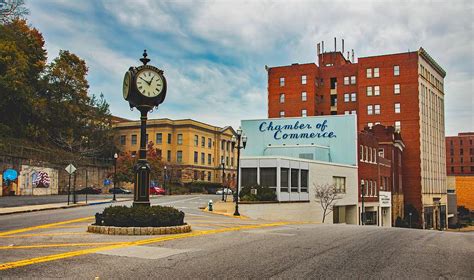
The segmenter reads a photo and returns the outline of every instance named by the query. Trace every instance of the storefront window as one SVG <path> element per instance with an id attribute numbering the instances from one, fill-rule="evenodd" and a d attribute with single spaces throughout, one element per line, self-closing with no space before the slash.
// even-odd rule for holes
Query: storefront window
<path id="1" fill-rule="evenodd" d="M 298 192 L 298 188 L 299 174 L 299 170 L 297 169 L 291 169 L 291 192 Z"/>
<path id="2" fill-rule="evenodd" d="M 260 185 L 262 186 L 266 186 L 275 189 L 277 184 L 277 177 L 276 168 L 260 168 Z"/>
<path id="3" fill-rule="evenodd" d="M 301 192 L 308 192 L 308 170 L 301 170 Z"/>
<path id="4" fill-rule="evenodd" d="M 281 168 L 281 172 L 280 185 L 281 189 L 279 190 L 282 192 L 288 192 L 289 184 L 289 169 L 287 168 Z"/>
<path id="5" fill-rule="evenodd" d="M 241 171 L 241 175 L 242 177 L 241 182 L 241 186 L 256 186 L 257 184 L 257 168 L 242 168 Z"/>

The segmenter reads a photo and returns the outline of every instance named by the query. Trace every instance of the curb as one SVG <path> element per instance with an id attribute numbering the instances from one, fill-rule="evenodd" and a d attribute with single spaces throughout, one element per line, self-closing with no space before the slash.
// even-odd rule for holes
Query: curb
<path id="1" fill-rule="evenodd" d="M 112 201 L 103 201 L 105 202 L 100 202 L 84 204 L 77 204 L 67 205 L 49 208 L 32 209 L 26 210 L 21 210 L 13 212 L 4 213 L 0 213 L 0 216 L 8 215 L 25 213 L 42 211 L 51 210 L 65 209 L 72 208 L 88 206 L 97 205 L 103 204 L 112 203 Z M 131 201 L 133 199 L 126 199 L 128 200 L 116 201 L 119 202 Z"/>
<path id="2" fill-rule="evenodd" d="M 100 234 L 117 235 L 156 235 L 173 234 L 186 233 L 191 232 L 191 226 L 186 224 L 186 225 L 166 227 L 123 227 L 105 226 L 89 225 L 87 231 L 87 232 Z"/>
<path id="3" fill-rule="evenodd" d="M 221 215 L 234 218 L 239 219 L 248 219 L 250 218 L 242 215 L 238 216 L 236 216 L 232 215 L 234 214 L 222 213 L 224 212 L 209 211 L 207 207 L 203 209 L 202 208 L 202 212 L 205 212 L 218 215 Z"/>

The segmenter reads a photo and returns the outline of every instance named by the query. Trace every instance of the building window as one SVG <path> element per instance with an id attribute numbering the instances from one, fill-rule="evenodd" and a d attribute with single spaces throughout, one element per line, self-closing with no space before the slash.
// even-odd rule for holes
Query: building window
<path id="1" fill-rule="evenodd" d="M 156 143 L 158 144 L 162 144 L 162 133 L 156 133 Z"/>
<path id="2" fill-rule="evenodd" d="M 350 113 L 350 111 L 344 111 L 344 115 L 349 115 Z"/>
<path id="3" fill-rule="evenodd" d="M 399 76 L 400 72 L 399 73 L 400 70 L 399 65 L 395 65 L 393 69 L 394 69 L 394 76 Z"/>
<path id="4" fill-rule="evenodd" d="M 308 116 L 307 115 L 307 110 L 305 109 L 304 108 L 301 112 L 301 116 L 304 117 Z"/>
<path id="5" fill-rule="evenodd" d="M 183 143 L 183 135 L 181 134 L 177 134 L 177 143 L 178 145 L 182 145 Z"/>
<path id="6" fill-rule="evenodd" d="M 167 142 L 169 144 L 173 143 L 172 142 L 172 134 L 168 133 Z"/>
<path id="7" fill-rule="evenodd" d="M 350 100 L 350 94 L 349 93 L 345 93 L 344 96 L 344 102 L 349 102 Z"/>
<path id="8" fill-rule="evenodd" d="M 351 114 L 355 115 L 356 114 L 356 110 L 352 110 L 351 113 Z"/>
<path id="9" fill-rule="evenodd" d="M 132 145 L 136 145 L 137 143 L 137 135 L 135 134 L 131 136 L 131 143 Z"/>
<path id="10" fill-rule="evenodd" d="M 336 191 L 336 192 L 341 193 L 345 193 L 346 191 L 346 179 L 345 177 L 341 177 L 333 176 L 333 184 Z"/>
<path id="11" fill-rule="evenodd" d="M 201 153 L 201 164 L 204 165 L 205 163 L 205 153 Z"/>
<path id="12" fill-rule="evenodd" d="M 349 85 L 350 82 L 350 78 L 348 77 L 344 77 L 344 85 Z"/>
<path id="13" fill-rule="evenodd" d="M 377 115 L 379 115 L 381 110 L 380 108 L 381 108 L 379 104 L 375 104 L 377 105 L 374 105 L 374 111 L 376 112 L 373 112 Z"/>
<path id="14" fill-rule="evenodd" d="M 229 151 L 230 149 L 230 141 L 227 141 L 226 144 L 226 150 Z"/>
<path id="15" fill-rule="evenodd" d="M 224 150 L 225 150 L 225 140 L 222 140 L 221 145 L 221 149 Z"/>
<path id="16" fill-rule="evenodd" d="M 356 76 L 351 76 L 351 84 L 356 84 Z"/>
<path id="17" fill-rule="evenodd" d="M 291 169 L 291 192 L 298 192 L 299 176 L 299 169 Z"/>
<path id="18" fill-rule="evenodd" d="M 373 74 L 374 77 L 379 77 L 379 68 L 374 68 L 373 71 L 374 76 Z"/>
<path id="19" fill-rule="evenodd" d="M 167 161 L 170 162 L 171 160 L 171 150 L 167 150 Z"/>
<path id="20" fill-rule="evenodd" d="M 336 89 L 337 87 L 337 79 L 336 77 L 332 77 L 331 79 L 330 77 L 330 89 Z"/>
<path id="21" fill-rule="evenodd" d="M 194 163 L 196 163 L 197 165 L 198 161 L 198 152 L 195 151 L 194 154 Z"/>
<path id="22" fill-rule="evenodd" d="M 463 155 L 463 150 L 464 149 L 460 148 L 460 155 Z"/>
<path id="23" fill-rule="evenodd" d="M 229 166 L 229 157 L 227 156 L 226 158 L 225 165 L 228 166 Z"/>
<path id="24" fill-rule="evenodd" d="M 285 85 L 285 78 L 284 77 L 280 77 L 280 87 L 286 86 Z"/>
<path id="25" fill-rule="evenodd" d="M 280 95 L 280 103 L 284 103 L 285 101 L 285 95 L 286 94 L 282 93 Z"/>
<path id="26" fill-rule="evenodd" d="M 235 166 L 234 165 L 234 157 L 231 157 L 231 167 Z"/>
<path id="27" fill-rule="evenodd" d="M 212 148 L 212 139 L 210 138 L 208 138 L 208 148 Z"/>
<path id="28" fill-rule="evenodd" d="M 451 173 L 454 173 L 454 167 L 451 167 Z"/>
<path id="29" fill-rule="evenodd" d="M 366 71 L 366 77 L 368 78 L 372 78 L 372 69 L 371 68 L 367 68 Z"/>
<path id="30" fill-rule="evenodd" d="M 121 135 L 120 138 L 120 144 L 122 145 L 126 145 L 126 135 Z"/>
<path id="31" fill-rule="evenodd" d="M 241 168 L 241 186 L 250 186 L 250 187 L 258 185 L 257 184 L 257 168 Z"/>
<path id="32" fill-rule="evenodd" d="M 367 96 L 372 96 L 372 86 L 367 86 L 366 90 L 367 94 Z"/>
<path id="33" fill-rule="evenodd" d="M 394 105 L 395 113 L 400 113 L 401 109 L 400 108 L 400 103 L 395 103 Z"/>
<path id="34" fill-rule="evenodd" d="M 287 168 L 281 168 L 280 186 L 280 192 L 288 192 L 289 184 L 289 169 Z"/>
<path id="35" fill-rule="evenodd" d="M 206 138 L 205 137 L 201 137 L 201 146 L 204 147 L 205 147 L 206 143 Z"/>
<path id="36" fill-rule="evenodd" d="M 208 165 L 211 165 L 212 161 L 212 157 L 211 154 L 208 154 Z"/>
<path id="37" fill-rule="evenodd" d="M 285 112 L 284 111 L 280 111 L 280 117 L 285 117 Z"/>
<path id="38" fill-rule="evenodd" d="M 199 142 L 199 136 L 198 135 L 194 135 L 194 146 L 198 146 Z"/>
<path id="39" fill-rule="evenodd" d="M 395 84 L 394 87 L 394 94 L 400 94 L 400 84 Z"/>
<path id="40" fill-rule="evenodd" d="M 363 161 L 364 150 L 363 145 L 360 145 L 359 150 L 359 157 L 360 161 Z"/>
<path id="41" fill-rule="evenodd" d="M 383 148 L 379 148 L 378 151 L 378 156 L 382 157 L 383 159 L 384 157 L 384 149 Z"/>
<path id="42" fill-rule="evenodd" d="M 277 169 L 275 168 L 260 168 L 260 185 L 263 186 L 269 187 L 275 189 L 277 185 Z"/>
<path id="43" fill-rule="evenodd" d="M 331 101 L 330 99 L 331 103 L 330 101 L 331 106 L 337 106 L 337 95 L 331 95 Z"/>
<path id="44" fill-rule="evenodd" d="M 370 128 L 374 127 L 373 126 L 373 123 L 371 122 L 370 122 L 366 125 Z"/>
<path id="45" fill-rule="evenodd" d="M 369 115 L 373 115 L 373 105 L 368 105 L 367 108 L 367 114 Z"/>
<path id="46" fill-rule="evenodd" d="M 395 121 L 395 130 L 399 132 L 401 129 L 401 122 L 399 121 Z"/>
<path id="47" fill-rule="evenodd" d="M 301 78 L 301 84 L 305 85 L 306 83 L 307 85 L 307 76 L 306 75 L 302 75 Z"/>
<path id="48" fill-rule="evenodd" d="M 300 189 L 302 193 L 303 192 L 307 193 L 308 191 L 308 170 L 301 170 L 301 176 L 300 181 L 301 179 L 301 185 Z"/>
<path id="49" fill-rule="evenodd" d="M 211 173 L 209 170 L 208 173 L 207 180 L 210 181 L 211 181 Z"/>
<path id="50" fill-rule="evenodd" d="M 374 86 L 374 94 L 375 96 L 379 96 L 380 94 L 380 86 Z"/>
<path id="51" fill-rule="evenodd" d="M 301 95 L 301 100 L 303 101 L 307 101 L 307 92 L 302 92 Z"/>
<path id="52" fill-rule="evenodd" d="M 182 156 L 182 151 L 177 151 L 177 161 L 178 163 L 182 163 L 183 159 Z"/>
<path id="53" fill-rule="evenodd" d="M 351 93 L 351 100 L 352 102 L 356 102 L 357 98 L 356 100 L 356 93 L 354 92 L 355 93 Z"/>

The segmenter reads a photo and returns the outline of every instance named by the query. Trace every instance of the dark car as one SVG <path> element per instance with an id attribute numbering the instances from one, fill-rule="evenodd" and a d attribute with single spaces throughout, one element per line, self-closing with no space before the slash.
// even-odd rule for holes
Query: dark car
<path id="1" fill-rule="evenodd" d="M 77 194 L 98 194 L 102 193 L 102 190 L 98 188 L 94 187 L 86 187 L 76 191 Z"/>
<path id="2" fill-rule="evenodd" d="M 113 188 L 109 189 L 109 193 L 122 194 L 129 194 L 133 193 L 129 190 L 119 187 L 115 188 L 115 189 Z"/>

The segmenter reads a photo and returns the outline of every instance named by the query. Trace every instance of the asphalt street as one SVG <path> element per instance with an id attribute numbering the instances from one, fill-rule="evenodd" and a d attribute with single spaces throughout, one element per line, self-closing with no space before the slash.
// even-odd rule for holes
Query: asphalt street
<path id="1" fill-rule="evenodd" d="M 35 205 L 56 203 L 67 202 L 68 200 L 67 195 L 46 195 L 44 196 L 0 196 L 0 208 L 7 207 L 12 207 L 30 205 Z M 101 200 L 108 199 L 112 199 L 113 195 L 111 194 L 87 194 L 87 201 Z M 86 202 L 86 194 L 77 194 L 77 202 Z M 128 198 L 133 199 L 133 194 L 116 194 L 116 197 L 121 198 Z M 69 199 L 72 203 L 72 194 Z"/>
<path id="2" fill-rule="evenodd" d="M 365 226 L 280 223 L 259 220 L 241 219 L 203 212 L 197 208 L 216 196 L 190 196 L 159 197 L 152 200 L 153 204 L 173 205 L 186 213 L 186 220 L 193 228 L 193 233 L 169 236 L 113 236 L 85 233 L 85 227 L 93 220 L 81 220 L 60 225 L 50 225 L 52 223 L 91 216 L 105 206 L 99 205 L 77 208 L 29 213 L 0 217 L 0 279 L 38 279 L 53 278 L 76 279 L 181 279 L 399 279 L 471 279 L 474 274 L 474 234 Z M 34 229 L 33 225 L 44 225 Z"/>

